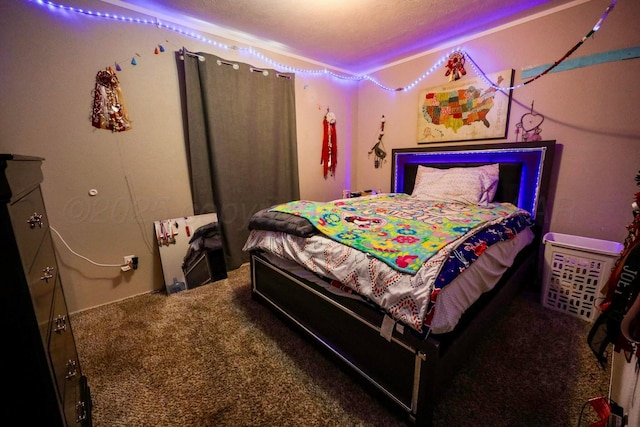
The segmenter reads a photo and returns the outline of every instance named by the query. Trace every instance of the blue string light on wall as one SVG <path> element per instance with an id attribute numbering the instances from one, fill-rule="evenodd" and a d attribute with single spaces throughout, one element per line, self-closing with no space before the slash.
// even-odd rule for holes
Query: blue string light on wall
<path id="1" fill-rule="evenodd" d="M 146 25 L 151 25 L 177 33 L 224 50 L 233 50 L 249 54 L 269 64 L 275 68 L 284 71 L 302 74 L 319 75 L 324 75 L 343 80 L 354 81 L 368 81 L 382 89 L 389 91 L 410 91 L 423 80 L 446 63 L 452 54 L 461 54 L 469 60 L 475 73 L 496 90 L 506 91 L 522 87 L 536 80 L 549 72 L 566 59 L 600 28 L 606 18 L 617 2 L 617 0 L 612 0 L 602 16 L 592 29 L 560 59 L 542 72 L 524 82 L 514 86 L 506 87 L 500 87 L 490 80 L 469 54 L 458 47 L 441 57 L 432 67 L 411 83 L 403 87 L 393 88 L 384 85 L 368 74 L 358 75 L 345 75 L 336 73 L 326 68 L 322 69 L 304 69 L 292 67 L 274 60 L 250 47 L 231 46 L 202 36 L 194 32 L 185 30 L 176 26 L 164 23 L 158 19 L 135 18 L 83 9 L 43 0 L 26 0 L 42 6 L 104 19 L 108 19 L 121 22 Z"/>

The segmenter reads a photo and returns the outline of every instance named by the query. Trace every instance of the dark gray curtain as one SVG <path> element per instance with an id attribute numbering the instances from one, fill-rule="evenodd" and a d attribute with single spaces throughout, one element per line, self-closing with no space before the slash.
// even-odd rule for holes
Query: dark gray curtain
<path id="1" fill-rule="evenodd" d="M 230 61 L 205 53 L 190 53 L 184 50 L 185 99 L 188 125 L 188 149 L 194 210 L 196 214 L 216 212 L 221 227 L 227 270 L 235 269 L 248 260 L 248 255 L 241 250 L 248 236 L 248 220 L 254 212 L 267 207 L 299 198 L 295 104 L 295 74 L 283 73 L 270 69 L 260 69 L 247 64 Z"/>

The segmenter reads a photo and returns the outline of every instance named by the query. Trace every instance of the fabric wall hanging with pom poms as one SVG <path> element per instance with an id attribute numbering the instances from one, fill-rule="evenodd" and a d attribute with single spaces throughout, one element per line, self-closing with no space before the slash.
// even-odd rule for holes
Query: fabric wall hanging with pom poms
<path id="1" fill-rule="evenodd" d="M 115 72 L 110 66 L 97 72 L 95 87 L 93 92 L 94 98 L 91 120 L 94 127 L 102 129 L 107 129 L 113 132 L 120 132 L 132 129 L 131 121 L 128 115 L 119 82 Z"/>

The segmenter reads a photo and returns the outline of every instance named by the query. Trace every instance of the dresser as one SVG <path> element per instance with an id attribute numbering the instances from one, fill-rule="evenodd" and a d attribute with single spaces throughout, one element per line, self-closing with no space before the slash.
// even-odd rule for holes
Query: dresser
<path id="1" fill-rule="evenodd" d="M 0 318 L 2 322 L 2 385 L 4 398 L 0 399 L 0 420 L 14 420 L 20 425 L 47 426 L 91 426 L 91 396 L 86 377 L 82 373 L 52 243 L 52 238 L 40 188 L 43 177 L 41 169 L 43 159 L 36 157 L 0 154 L 0 264 L 2 273 L 0 285 Z"/>

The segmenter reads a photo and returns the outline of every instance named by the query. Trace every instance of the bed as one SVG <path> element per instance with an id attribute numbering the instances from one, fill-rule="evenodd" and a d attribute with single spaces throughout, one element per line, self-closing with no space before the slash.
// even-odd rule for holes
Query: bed
<path id="1" fill-rule="evenodd" d="M 545 225 L 546 201 L 555 145 L 555 140 L 524 143 L 502 143 L 392 149 L 391 193 L 330 202 L 353 210 L 357 219 L 383 221 L 375 217 L 360 215 L 359 206 L 371 199 L 375 205 L 367 213 L 389 211 L 380 207 L 389 198 L 403 206 L 421 189 L 432 188 L 428 178 L 443 173 L 478 171 L 496 173 L 497 183 L 489 192 L 491 200 L 477 203 L 481 209 L 512 204 L 520 216 L 524 210 L 529 216 L 525 227 L 520 226 L 517 236 L 511 231 L 509 238 L 498 239 L 469 262 L 460 258 L 458 249 L 483 236 L 476 228 L 467 229 L 463 237 L 442 242 L 432 250 L 442 261 L 423 274 L 431 258 L 411 271 L 397 272 L 390 262 L 363 253 L 358 247 L 319 233 L 307 230 L 298 230 L 292 236 L 290 227 L 309 223 L 299 222 L 299 201 L 276 208 L 280 224 L 277 230 L 261 227 L 253 218 L 250 226 L 251 232 L 245 248 L 250 254 L 252 296 L 267 305 L 359 376 L 405 413 L 410 421 L 421 426 L 431 426 L 434 407 L 442 391 L 505 306 L 536 275 L 540 241 Z M 305 247 L 324 253 L 326 263 L 341 264 L 348 256 L 367 264 L 367 268 L 350 267 L 350 272 L 328 271 L 317 266 L 323 263 L 304 254 Z M 408 287 L 418 288 L 416 277 L 420 277 L 420 291 L 408 297 L 392 286 L 406 281 Z M 445 280 L 443 273 L 452 265 L 460 271 Z M 326 255 L 334 245 L 343 251 L 333 255 Z M 372 226 L 350 220 L 354 228 Z M 293 249 L 285 249 L 289 238 L 295 243 Z M 515 214 L 499 213 L 513 219 Z M 359 286 L 370 280 L 370 286 Z M 417 256 L 414 263 L 423 263 Z M 446 286 L 438 287 L 442 279 Z"/>

